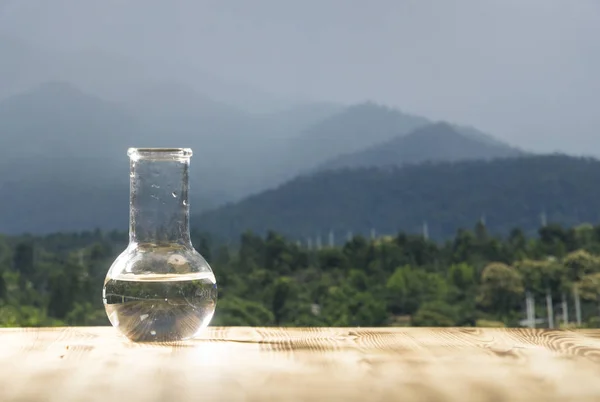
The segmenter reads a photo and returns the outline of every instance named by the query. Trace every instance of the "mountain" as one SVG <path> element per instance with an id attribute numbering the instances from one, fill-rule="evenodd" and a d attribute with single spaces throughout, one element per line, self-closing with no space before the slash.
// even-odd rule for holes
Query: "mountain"
<path id="1" fill-rule="evenodd" d="M 200 93 L 190 86 L 177 82 L 162 81 L 147 84 L 135 91 L 124 102 L 124 106 L 141 119 L 158 118 L 178 119 L 192 117 L 198 119 L 225 119 L 248 117 L 248 115 L 240 109 L 221 102 L 215 101 L 207 96 Z"/>
<path id="2" fill-rule="evenodd" d="M 63 82 L 48 82 L 22 94 L 13 96 L 0 102 L 0 131 L 2 135 L 2 147 L 0 154 L 3 158 L 19 157 L 15 150 L 26 150 L 29 157 L 68 157 L 93 148 L 94 155 L 108 155 L 128 145 L 136 129 L 135 121 L 115 104 L 87 94 L 70 84 Z"/>
<path id="3" fill-rule="evenodd" d="M 191 193 L 195 213 L 260 192 L 278 185 L 344 150 L 357 149 L 412 127 L 427 124 L 427 120 L 373 104 L 365 104 L 346 107 L 324 103 L 305 104 L 268 114 L 250 114 L 227 104 L 213 100 L 184 85 L 171 82 L 160 82 L 142 86 L 120 102 L 107 101 L 82 90 L 69 82 L 46 82 L 24 92 L 0 101 L 0 188 L 11 195 L 4 196 L 3 205 L 13 213 L 0 216 L 0 232 L 17 233 L 22 231 L 39 232 L 89 229 L 96 226 L 105 229 L 121 228 L 126 225 L 127 187 L 127 159 L 124 151 L 130 146 L 159 147 L 183 146 L 192 148 L 195 153 L 191 167 Z"/>
<path id="4" fill-rule="evenodd" d="M 139 122 L 147 144 L 154 146 L 171 147 L 175 144 L 185 144 L 195 150 L 200 157 L 193 161 L 194 170 L 202 179 L 202 190 L 209 193 L 221 193 L 221 200 L 235 199 L 280 183 L 280 175 L 287 177 L 288 165 L 276 163 L 279 158 L 287 159 L 286 145 L 290 138 L 338 111 L 342 106 L 326 103 L 305 103 L 276 112 L 254 114 L 208 97 L 186 85 L 172 81 L 151 84 L 136 92 L 121 105 Z"/>
<path id="5" fill-rule="evenodd" d="M 0 37 L 0 49 L 7 63 L 0 63 L 0 188 L 10 189 L 10 195 L 1 202 L 14 213 L 0 217 L 0 232 L 13 233 L 23 231 L 40 232 L 89 229 L 91 225 L 109 229 L 123 226 L 122 218 L 96 205 L 93 210 L 83 194 L 91 186 L 107 195 L 105 206 L 119 197 L 126 197 L 127 176 L 125 151 L 129 146 L 150 147 L 191 147 L 194 151 L 190 177 L 196 212 L 272 188 L 343 154 L 358 152 L 430 124 L 429 120 L 372 103 L 349 106 L 320 102 L 298 102 L 293 105 L 282 103 L 266 112 L 253 113 L 212 95 L 221 84 L 217 81 L 199 91 L 197 84 L 190 84 L 190 77 L 198 76 L 198 82 L 203 80 L 201 71 L 181 66 L 182 74 L 169 77 L 169 70 L 143 64 L 124 56 L 96 49 L 62 52 L 38 48 L 13 38 Z M 69 186 L 77 186 L 78 192 L 69 193 Z M 70 219 L 68 213 L 86 218 Z M 233 85 L 226 98 L 234 95 Z M 56 206 L 63 206 L 64 212 L 59 213 Z M 24 210 L 26 203 L 36 201 Z M 95 195 L 95 202 L 104 196 Z"/>
<path id="6" fill-rule="evenodd" d="M 242 147 L 236 153 L 236 146 L 247 132 L 241 129 L 242 123 L 233 126 L 234 110 L 197 96 L 198 102 L 193 102 L 195 94 L 180 87 L 150 87 L 134 104 L 137 109 L 131 111 L 125 105 L 100 99 L 66 82 L 46 82 L 28 91 L 0 101 L 0 188 L 3 194 L 2 206 L 12 213 L 0 215 L 0 233 L 41 232 L 90 229 L 96 227 L 107 229 L 122 228 L 127 226 L 128 168 L 126 149 L 132 146 L 191 146 L 197 153 L 192 162 L 192 198 L 197 212 L 231 199 L 238 189 Z M 260 145 L 267 142 L 255 138 Z"/>
<path id="7" fill-rule="evenodd" d="M 444 122 L 440 122 L 420 127 L 406 135 L 397 136 L 392 139 L 382 143 L 354 153 L 339 156 L 321 165 L 318 169 L 334 169 L 348 167 L 388 166 L 419 163 L 429 161 L 455 161 L 475 159 L 488 159 L 519 156 L 524 154 L 519 150 L 487 138 L 481 133 L 466 135 L 460 131 L 461 129 Z"/>
<path id="8" fill-rule="evenodd" d="M 46 82 L 68 82 L 77 87 L 106 99 L 117 100 L 128 93 L 149 78 L 144 70 L 144 66 L 126 57 L 96 49 L 88 49 L 70 52 L 52 50 L 39 47 L 15 37 L 0 34 L 0 54 L 2 54 L 2 63 L 0 63 L 0 100 L 22 92 L 31 90 Z"/>
<path id="9" fill-rule="evenodd" d="M 60 50 L 32 44 L 18 37 L 0 30 L 0 52 L 2 59 L 0 66 L 0 100 L 35 87 L 47 81 L 67 81 L 85 91 L 112 101 L 122 101 L 157 83 L 176 80 L 188 88 L 193 88 L 211 99 L 254 113 L 272 113 L 285 110 L 299 105 L 297 100 L 271 94 L 242 83 L 232 82 L 217 75 L 204 70 L 201 62 L 191 64 L 172 59 L 163 55 L 152 62 L 138 59 L 131 53 L 122 53 L 95 47 L 84 47 L 77 50 Z"/>
<path id="10" fill-rule="evenodd" d="M 0 101 L 0 188 L 3 192 L 2 206 L 12 212 L 0 216 L 0 232 L 10 233 L 89 229 L 95 227 L 108 229 L 121 228 L 126 224 L 128 184 L 126 149 L 131 146 L 148 147 L 190 146 L 195 152 L 191 167 L 192 198 L 196 212 L 277 184 L 279 169 L 285 172 L 286 167 L 273 165 L 274 155 L 279 156 L 292 133 L 300 132 L 330 110 L 318 105 L 308 105 L 268 115 L 250 115 L 232 106 L 211 100 L 186 86 L 170 83 L 159 83 L 145 86 L 120 102 L 107 101 L 82 90 L 68 82 L 53 81 L 44 83 Z"/>
<path id="11" fill-rule="evenodd" d="M 338 113 L 312 126 L 299 135 L 291 142 L 290 147 L 298 154 L 304 156 L 305 163 L 319 162 L 335 155 L 358 151 L 364 148 L 390 139 L 400 134 L 409 132 L 428 123 L 428 119 L 403 113 L 397 110 L 369 102 L 346 107 Z"/>
<path id="12" fill-rule="evenodd" d="M 497 139 L 490 135 L 470 126 L 460 125 L 452 125 L 453 128 L 460 133 L 469 138 L 483 142 L 489 145 L 495 145 L 506 148 L 507 144 Z"/>
<path id="13" fill-rule="evenodd" d="M 176 144 L 184 144 L 208 154 L 211 164 L 228 158 L 231 153 L 236 153 L 233 146 L 251 138 L 263 144 L 263 136 L 260 130 L 253 130 L 254 118 L 248 114 L 227 104 L 213 100 L 190 87 L 176 82 L 160 82 L 147 85 L 134 93 L 121 103 L 122 108 L 135 118 L 139 125 L 145 141 L 155 147 L 172 147 Z M 220 153 L 219 160 L 214 160 L 209 156 Z"/>
<path id="14" fill-rule="evenodd" d="M 271 229 L 302 240 L 321 234 L 323 240 L 331 230 L 339 239 L 349 232 L 367 234 L 373 229 L 380 233 L 394 233 L 398 231 L 419 232 L 426 220 L 431 238 L 443 239 L 453 235 L 457 229 L 470 227 L 483 216 L 489 229 L 495 233 L 506 233 L 517 226 L 533 234 L 539 226 L 540 213 L 545 212 L 549 220 L 567 225 L 574 225 L 583 222 L 598 223 L 600 219 L 597 202 L 600 196 L 600 161 L 559 155 L 549 155 L 473 161 L 434 163 L 387 168 L 367 168 L 320 172 L 314 175 L 298 177 L 277 188 L 260 193 L 240 201 L 194 217 L 193 226 L 228 240 L 237 239 L 242 231 L 251 230 L 261 234 Z"/>
<path id="15" fill-rule="evenodd" d="M 311 170 L 325 162 L 340 155 L 359 151 L 392 138 L 398 135 L 407 133 L 430 122 L 425 118 L 408 114 L 397 110 L 371 102 L 367 102 L 346 107 L 334 114 L 320 121 L 301 132 L 287 143 L 281 153 L 279 164 L 287 167 L 288 175 L 282 178 L 289 179 L 297 175 Z"/>
<path id="16" fill-rule="evenodd" d="M 11 213 L 0 214 L 0 232 L 12 233 L 25 231 L 40 232 L 51 230 L 80 230 L 96 226 L 108 228 L 120 221 L 123 215 L 116 203 L 127 206 L 127 193 L 122 193 L 128 184 L 125 149 L 129 146 L 137 130 L 135 121 L 114 104 L 86 94 L 68 83 L 50 82 L 22 94 L 13 96 L 0 102 L 0 192 L 2 196 L 2 209 Z"/>
<path id="17" fill-rule="evenodd" d="M 303 135 L 302 133 L 343 111 L 345 106 L 339 104 L 326 102 L 304 102 L 275 112 L 258 114 L 257 118 L 264 122 L 264 129 L 273 133 L 275 138 L 286 138 L 290 139 Z"/>

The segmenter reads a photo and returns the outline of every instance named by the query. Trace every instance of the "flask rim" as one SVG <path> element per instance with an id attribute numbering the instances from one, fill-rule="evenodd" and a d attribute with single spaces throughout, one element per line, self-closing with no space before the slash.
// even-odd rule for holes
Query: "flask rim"
<path id="1" fill-rule="evenodd" d="M 128 148 L 127 154 L 131 160 L 135 161 L 143 159 L 146 160 L 161 160 L 180 161 L 189 159 L 193 155 L 192 148 Z"/>

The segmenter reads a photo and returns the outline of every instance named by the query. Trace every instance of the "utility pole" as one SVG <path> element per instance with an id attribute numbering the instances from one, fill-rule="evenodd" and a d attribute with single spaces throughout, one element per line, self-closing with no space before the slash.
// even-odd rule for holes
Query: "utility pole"
<path id="1" fill-rule="evenodd" d="M 532 295 L 530 291 L 526 292 L 526 300 L 527 320 L 527 324 L 529 328 L 535 328 L 535 307 L 533 295 Z"/>
<path id="2" fill-rule="evenodd" d="M 550 329 L 554 329 L 554 318 L 553 305 L 552 296 L 549 288 L 546 291 L 546 301 L 548 320 L 548 325 Z"/>
<path id="3" fill-rule="evenodd" d="M 423 237 L 425 240 L 429 240 L 429 235 L 428 224 L 425 220 L 423 223 L 422 233 L 423 231 Z"/>
<path id="4" fill-rule="evenodd" d="M 540 215 L 540 222 L 542 227 L 546 227 L 547 225 L 547 216 L 545 211 L 544 209 Z"/>
<path id="5" fill-rule="evenodd" d="M 562 312 L 563 322 L 565 325 L 568 324 L 568 305 L 566 297 L 564 293 L 562 293 Z"/>
<path id="6" fill-rule="evenodd" d="M 335 245 L 335 240 L 333 231 L 330 231 L 329 234 L 329 240 L 328 238 L 329 243 L 329 247 L 333 248 Z"/>
<path id="7" fill-rule="evenodd" d="M 576 321 L 578 326 L 581 326 L 582 320 L 581 308 L 579 292 L 578 291 L 577 286 L 573 286 L 573 295 L 575 303 L 576 315 Z"/>

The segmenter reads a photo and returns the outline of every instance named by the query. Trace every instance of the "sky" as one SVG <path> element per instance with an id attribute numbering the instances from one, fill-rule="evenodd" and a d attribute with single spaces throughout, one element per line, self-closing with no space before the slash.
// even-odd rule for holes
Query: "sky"
<path id="1" fill-rule="evenodd" d="M 65 50 L 99 49 L 124 55 L 147 65 L 155 65 L 175 75 L 185 65 L 188 71 L 206 71 L 231 81 L 245 84 L 276 95 L 350 104 L 370 100 L 399 108 L 407 112 L 474 126 L 501 139 L 530 150 L 545 152 L 559 151 L 600 156 L 600 0 L 238 0 L 0 0 L 0 30 L 45 48 Z"/>

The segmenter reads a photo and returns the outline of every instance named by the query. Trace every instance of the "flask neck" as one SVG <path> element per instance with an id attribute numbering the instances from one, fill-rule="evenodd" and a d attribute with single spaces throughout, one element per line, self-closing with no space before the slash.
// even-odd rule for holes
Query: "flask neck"
<path id="1" fill-rule="evenodd" d="M 153 152 L 150 156 L 137 152 L 130 155 L 130 227 L 129 231 L 130 243 L 144 244 L 165 246 L 169 245 L 190 246 L 188 189 L 189 157 L 164 157 Z"/>

